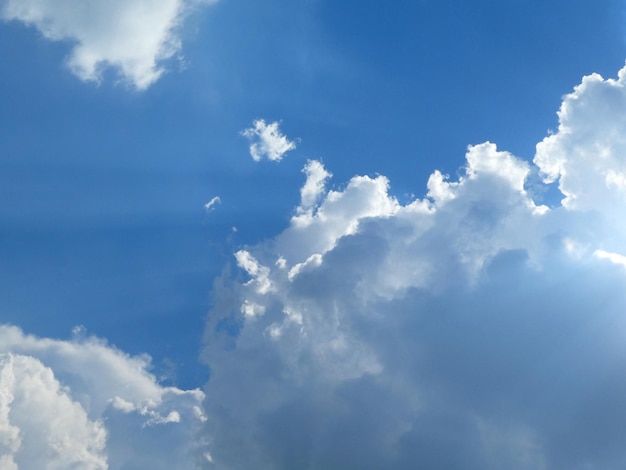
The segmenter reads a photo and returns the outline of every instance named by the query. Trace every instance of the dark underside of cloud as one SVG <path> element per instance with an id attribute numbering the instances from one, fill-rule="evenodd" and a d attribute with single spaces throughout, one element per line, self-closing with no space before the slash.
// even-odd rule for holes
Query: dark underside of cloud
<path id="1" fill-rule="evenodd" d="M 389 193 L 386 178 L 355 177 L 340 192 L 324 189 L 330 174 L 317 162 L 308 162 L 302 198 L 289 227 L 275 238 L 236 253 L 241 275 L 226 275 L 215 284 L 215 306 L 207 325 L 205 358 L 211 368 L 206 400 L 209 467 L 229 469 L 383 469 L 618 469 L 626 465 L 626 341 L 626 281 L 623 215 L 626 203 L 625 123 L 614 101 L 625 102 L 622 72 L 618 81 L 589 76 L 562 102 L 559 130 L 539 144 L 533 166 L 487 143 L 469 148 L 463 176 L 452 182 L 436 171 L 429 181 L 427 198 L 402 206 Z M 531 175 L 543 175 L 545 185 L 558 183 L 563 202 L 551 208 L 536 203 L 526 185 Z"/>
<path id="2" fill-rule="evenodd" d="M 344 329 L 375 352 L 381 370 L 332 380 L 337 359 L 329 357 L 327 363 L 309 350 L 280 351 L 271 346 L 228 352 L 237 359 L 214 370 L 215 383 L 208 386 L 214 458 L 225 461 L 224 468 L 248 468 L 254 461 L 258 468 L 320 468 L 538 469 L 619 468 L 626 458 L 623 446 L 626 420 L 625 332 L 626 278 L 617 266 L 581 266 L 571 262 L 564 252 L 545 262 L 540 271 L 528 266 L 523 251 L 499 253 L 487 266 L 479 286 L 468 291 L 452 289 L 434 295 L 419 289 L 410 290 L 400 299 L 360 306 L 342 304 L 340 294 L 327 303 L 355 312 Z M 307 280 L 315 285 L 325 281 L 311 278 Z"/>

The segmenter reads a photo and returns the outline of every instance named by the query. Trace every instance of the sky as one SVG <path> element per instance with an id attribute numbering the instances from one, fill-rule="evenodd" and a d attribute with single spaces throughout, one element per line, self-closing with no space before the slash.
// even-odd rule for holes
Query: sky
<path id="1" fill-rule="evenodd" d="M 626 3 L 622 0 L 400 0 L 390 3 L 348 0 L 0 0 L 0 465 L 0 469 L 380 469 L 575 470 L 623 468 L 626 412 L 626 222 Z"/>

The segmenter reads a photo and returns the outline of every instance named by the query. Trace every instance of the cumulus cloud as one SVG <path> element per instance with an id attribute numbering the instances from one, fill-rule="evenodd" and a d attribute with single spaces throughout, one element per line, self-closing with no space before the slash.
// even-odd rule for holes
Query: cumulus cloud
<path id="1" fill-rule="evenodd" d="M 288 228 L 271 240 L 239 251 L 236 256 L 244 281 L 224 277 L 215 284 L 215 307 L 208 319 L 204 357 L 212 369 L 207 389 L 208 468 L 231 469 L 263 468 L 288 469 L 378 468 L 551 469 L 619 468 L 626 459 L 623 443 L 623 423 L 626 418 L 626 347 L 624 341 L 626 301 L 626 231 L 624 226 L 626 166 L 625 68 L 614 81 L 591 75 L 565 97 L 559 113 L 560 129 L 539 143 L 532 165 L 489 142 L 467 148 L 466 162 L 456 181 L 436 171 L 429 178 L 425 197 L 402 205 L 391 195 L 389 181 L 383 177 L 354 176 L 342 190 L 326 190 L 329 173 L 320 162 L 307 162 L 300 202 Z M 535 201 L 527 185 L 530 176 L 538 173 L 561 189 L 563 201 L 550 207 Z"/>
<path id="2" fill-rule="evenodd" d="M 110 66 L 117 70 L 122 78 L 139 90 L 147 89 L 165 72 L 164 62 L 177 54 L 181 49 L 180 31 L 185 17 L 198 5 L 211 3 L 215 0 L 84 0 L 78 3 L 72 0 L 59 0 L 52 2 L 45 0 L 4 0 L 0 6 L 0 17 L 6 20 L 16 20 L 36 28 L 47 39 L 55 41 L 66 41 L 72 44 L 72 51 L 67 59 L 67 64 L 71 71 L 83 81 L 101 82 L 103 70 Z"/>
<path id="3" fill-rule="evenodd" d="M 250 145 L 249 149 L 251 157 L 256 161 L 260 161 L 266 159 L 273 161 L 280 161 L 287 152 L 296 148 L 295 142 L 289 140 L 286 136 L 281 133 L 278 122 L 272 122 L 268 124 L 262 119 L 254 120 L 252 127 L 246 129 L 240 132 L 244 136 L 250 141 Z"/>
<path id="4" fill-rule="evenodd" d="M 16 327 L 0 325 L 0 468 L 28 469 L 32 468 L 51 469 L 79 468 L 84 469 L 161 468 L 195 468 L 202 443 L 196 439 L 196 430 L 206 418 L 200 407 L 205 394 L 198 390 L 181 390 L 175 387 L 162 387 L 149 371 L 149 357 L 132 357 L 93 337 L 63 341 L 26 335 Z"/>
<path id="5" fill-rule="evenodd" d="M 623 133 L 626 117 L 623 111 L 626 104 L 626 94 L 623 89 L 626 79 L 626 68 L 619 72 L 618 78 L 605 80 L 598 73 L 587 76 L 564 100 L 559 111 L 559 125 L 558 132 L 545 138 L 537 147 L 535 162 L 545 177 L 546 181 L 559 181 L 559 188 L 564 195 L 563 205 L 569 208 L 583 210 L 606 206 L 606 199 L 624 201 L 626 197 L 626 161 L 624 157 L 625 138 Z"/>
<path id="6" fill-rule="evenodd" d="M 66 468 L 107 469 L 105 453 L 106 432 L 102 422 L 89 420 L 83 407 L 72 399 L 55 378 L 53 372 L 38 360 L 30 356 L 3 354 L 0 358 L 0 368 L 2 405 L 1 424 L 4 446 L 2 458 L 7 466 L 2 468 Z"/>

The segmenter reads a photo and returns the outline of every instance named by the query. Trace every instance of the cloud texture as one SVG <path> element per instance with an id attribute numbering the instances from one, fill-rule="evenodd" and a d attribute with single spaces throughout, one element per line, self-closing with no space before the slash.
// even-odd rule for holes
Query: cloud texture
<path id="1" fill-rule="evenodd" d="M 87 469 L 91 470 L 133 468 L 148 469 L 194 468 L 200 455 L 196 432 L 205 417 L 200 407 L 204 394 L 198 390 L 185 391 L 174 387 L 162 387 L 148 370 L 149 357 L 131 357 L 95 338 L 60 341 L 25 335 L 16 327 L 0 325 L 0 468 L 5 469 Z"/>
<path id="2" fill-rule="evenodd" d="M 111 67 L 117 70 L 122 78 L 139 90 L 145 89 L 158 80 L 165 70 L 162 63 L 177 54 L 181 48 L 179 32 L 185 16 L 200 4 L 211 3 L 215 0 L 85 0 L 78 2 L 71 0 L 3 0 L 0 4 L 0 17 L 6 20 L 16 20 L 37 28 L 45 38 L 55 41 L 67 41 L 74 46 L 67 60 L 69 69 L 82 80 L 100 82 L 104 68 Z"/>
<path id="3" fill-rule="evenodd" d="M 301 199 L 288 227 L 273 239 L 238 251 L 235 256 L 244 280 L 219 279 L 215 289 L 215 307 L 209 316 L 204 356 L 211 368 L 211 379 L 206 387 L 210 468 L 229 469 L 380 469 L 558 469 L 619 468 L 626 460 L 624 424 L 626 417 L 626 315 L 626 232 L 622 216 L 626 210 L 626 68 L 615 80 L 589 75 L 562 102 L 557 131 L 540 142 L 532 165 L 489 142 L 469 147 L 464 165 L 455 181 L 435 170 L 428 181 L 426 197 L 402 205 L 391 194 L 386 177 L 354 176 L 343 189 L 327 190 L 330 173 L 317 160 L 307 163 Z M 542 203 L 541 195 L 551 183 L 559 186 L 563 202 Z"/>
<path id="4" fill-rule="evenodd" d="M 250 141 L 250 145 L 249 149 L 251 157 L 256 161 L 260 161 L 266 159 L 273 161 L 280 161 L 287 152 L 296 148 L 295 142 L 291 141 L 280 131 L 278 122 L 266 123 L 262 118 L 254 121 L 252 127 L 245 129 L 240 133 Z"/>
<path id="5" fill-rule="evenodd" d="M 212 372 L 205 392 L 162 386 L 150 372 L 149 357 L 132 357 L 95 338 L 76 337 L 67 341 L 33 337 L 12 326 L 0 326 L 0 469 L 170 469 L 174 468 L 263 469 L 451 469 L 571 470 L 621 468 L 626 460 L 624 423 L 626 419 L 626 269 L 626 118 L 626 68 L 613 80 L 590 74 L 562 101 L 558 130 L 539 143 L 532 164 L 487 142 L 469 147 L 457 179 L 434 171 L 421 198 L 403 205 L 393 196 L 385 176 L 356 176 L 341 187 L 330 188 L 331 174 L 320 161 L 309 160 L 303 170 L 305 181 L 288 227 L 271 239 L 235 252 L 239 273 L 216 280 L 215 306 L 208 319 L 204 357 Z M 279 160 L 296 146 L 279 131 L 278 124 L 257 121 L 246 132 L 254 159 Z M 11 5 L 24 16 L 46 10 L 48 2 L 3 3 L 5 17 Z M 558 186 L 562 201 L 541 200 L 549 185 Z M 150 83 L 155 64 L 143 69 Z"/>

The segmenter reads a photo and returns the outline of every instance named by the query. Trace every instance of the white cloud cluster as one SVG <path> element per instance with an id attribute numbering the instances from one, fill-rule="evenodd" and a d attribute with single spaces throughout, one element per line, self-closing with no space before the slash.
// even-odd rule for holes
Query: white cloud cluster
<path id="1" fill-rule="evenodd" d="M 67 62 L 69 69 L 82 80 L 100 82 L 105 67 L 112 67 L 118 70 L 122 78 L 139 90 L 145 89 L 158 80 L 164 71 L 163 62 L 177 54 L 181 50 L 180 29 L 184 19 L 197 5 L 214 2 L 211 0 L 83 0 L 79 2 L 71 0 L 4 0 L 0 5 L 0 17 L 6 20 L 16 20 L 37 28 L 45 38 L 55 41 L 68 41 L 74 45 Z"/>
<path id="2" fill-rule="evenodd" d="M 278 122 L 266 123 L 262 118 L 254 121 L 252 127 L 246 129 L 240 132 L 244 136 L 250 141 L 250 145 L 249 149 L 251 157 L 256 161 L 260 161 L 264 158 L 273 161 L 280 161 L 287 152 L 296 148 L 295 142 L 289 140 L 286 136 L 281 133 Z"/>
<path id="3" fill-rule="evenodd" d="M 247 278 L 243 283 L 222 278 L 215 288 L 216 307 L 209 317 L 205 357 L 212 370 L 207 387 L 207 428 L 212 468 L 235 470 L 252 468 L 371 469 L 554 469 L 619 468 L 626 459 L 623 443 L 623 423 L 626 418 L 626 342 L 626 273 L 623 268 L 626 251 L 626 199 L 622 182 L 626 180 L 626 68 L 615 81 L 592 75 L 562 101 L 559 130 L 539 143 L 533 165 L 487 143 L 469 147 L 461 176 L 454 182 L 437 171 L 429 178 L 427 196 L 402 206 L 391 194 L 385 177 L 354 176 L 342 191 L 326 190 L 329 174 L 320 162 L 309 162 L 298 208 L 289 227 L 272 240 L 239 251 L 236 257 Z M 539 173 L 547 185 L 556 180 L 564 197 L 562 204 L 542 205 L 525 183 Z"/>
<path id="4" fill-rule="evenodd" d="M 205 395 L 199 390 L 184 391 L 174 387 L 162 387 L 148 370 L 149 357 L 131 357 L 95 338 L 67 341 L 54 340 L 26 335 L 16 327 L 0 325 L 0 469 L 118 469 L 127 468 L 148 469 L 196 468 L 196 451 L 199 459 L 201 442 L 196 440 L 196 431 L 205 419 L 200 405 Z"/>

